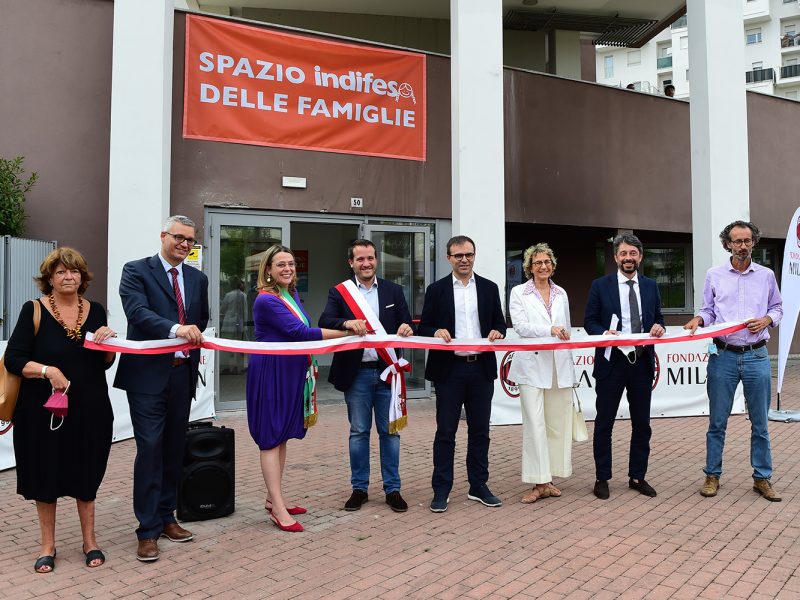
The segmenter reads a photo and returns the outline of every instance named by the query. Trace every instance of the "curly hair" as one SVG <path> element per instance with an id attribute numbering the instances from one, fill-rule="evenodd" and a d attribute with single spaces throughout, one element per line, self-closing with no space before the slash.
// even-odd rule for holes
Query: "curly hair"
<path id="1" fill-rule="evenodd" d="M 531 264 L 534 256 L 538 254 L 546 254 L 552 262 L 552 269 L 551 276 L 556 271 L 557 260 L 552 250 L 547 243 L 538 243 L 525 250 L 523 257 L 523 269 L 526 279 L 530 279 L 534 276 L 531 271 Z"/>
<path id="2" fill-rule="evenodd" d="M 726 245 L 732 241 L 730 235 L 733 228 L 737 227 L 750 229 L 752 235 L 753 245 L 755 245 L 760 241 L 761 235 L 759 228 L 751 222 L 741 220 L 737 220 L 726 226 L 719 234 L 719 238 L 724 248 L 730 253 L 733 251 Z"/>
<path id="3" fill-rule="evenodd" d="M 87 264 L 85 259 L 81 253 L 74 249 L 69 247 L 60 247 L 49 253 L 40 266 L 40 276 L 33 278 L 44 295 L 52 294 L 53 288 L 51 280 L 59 264 L 70 270 L 77 270 L 80 272 L 81 282 L 78 289 L 78 294 L 81 295 L 86 291 L 93 276 L 88 270 Z"/>
<path id="4" fill-rule="evenodd" d="M 279 253 L 289 253 L 294 259 L 294 254 L 290 248 L 280 245 L 273 245 L 265 251 L 259 265 L 257 285 L 258 289 L 278 294 L 280 293 L 279 284 L 268 275 L 271 268 L 274 257 Z M 288 287 L 288 291 L 292 294 L 296 291 L 297 283 L 297 277 L 296 272 Z"/>

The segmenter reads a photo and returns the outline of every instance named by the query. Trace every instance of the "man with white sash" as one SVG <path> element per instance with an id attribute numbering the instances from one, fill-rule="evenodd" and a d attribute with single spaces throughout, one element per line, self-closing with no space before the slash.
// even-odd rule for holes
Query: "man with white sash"
<path id="1" fill-rule="evenodd" d="M 370 436 L 373 412 L 379 437 L 381 471 L 386 502 L 394 512 L 405 512 L 409 507 L 400 494 L 401 483 L 399 473 L 400 431 L 407 423 L 404 373 L 411 370 L 409 363 L 390 348 L 354 350 L 335 353 L 328 379 L 337 390 L 344 392 L 350 426 L 349 447 L 352 493 L 344 507 L 348 511 L 357 511 L 368 498 L 370 467 Z M 377 261 L 375 245 L 370 241 L 362 239 L 353 241 L 348 250 L 348 262 L 355 276 L 330 289 L 326 306 L 319 320 L 319 327 L 352 331 L 356 335 L 395 333 L 400 336 L 413 336 L 412 320 L 402 287 L 376 276 Z"/>

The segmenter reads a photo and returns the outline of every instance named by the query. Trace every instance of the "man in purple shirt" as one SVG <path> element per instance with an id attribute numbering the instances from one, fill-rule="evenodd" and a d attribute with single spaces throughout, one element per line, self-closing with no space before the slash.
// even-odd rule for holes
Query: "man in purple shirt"
<path id="1" fill-rule="evenodd" d="M 718 323 L 746 320 L 747 328 L 721 338 L 714 338 L 709 347 L 709 359 L 707 371 L 707 390 L 710 408 L 705 479 L 699 493 L 706 497 L 716 496 L 719 486 L 726 429 L 737 385 L 741 380 L 751 424 L 751 463 L 753 468 L 754 490 L 770 501 L 776 502 L 782 500 L 771 484 L 772 462 L 768 424 L 768 413 L 771 397 L 771 370 L 766 344 L 770 336 L 767 329 L 778 325 L 783 315 L 781 298 L 773 271 L 752 261 L 752 250 L 760 238 L 760 230 L 751 222 L 735 221 L 723 229 L 719 237 L 723 245 L 732 256 L 728 262 L 708 270 L 705 281 L 703 308 L 683 327 L 694 333 L 699 326 L 708 326 Z"/>

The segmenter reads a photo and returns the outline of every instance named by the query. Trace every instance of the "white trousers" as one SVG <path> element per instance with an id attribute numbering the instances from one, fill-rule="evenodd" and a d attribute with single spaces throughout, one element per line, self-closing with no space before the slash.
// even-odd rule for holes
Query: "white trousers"
<path id="1" fill-rule="evenodd" d="M 519 386 L 522 412 L 522 481 L 526 483 L 539 484 L 551 482 L 554 477 L 569 477 L 572 473 L 571 455 L 572 451 L 572 433 L 573 413 L 572 388 L 544 389 L 522 384 Z"/>

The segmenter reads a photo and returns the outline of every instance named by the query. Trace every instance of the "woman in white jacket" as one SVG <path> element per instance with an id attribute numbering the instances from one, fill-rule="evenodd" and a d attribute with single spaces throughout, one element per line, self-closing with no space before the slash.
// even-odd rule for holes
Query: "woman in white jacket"
<path id="1" fill-rule="evenodd" d="M 521 498 L 523 503 L 532 503 L 542 498 L 561 496 L 561 491 L 552 484 L 553 476 L 566 477 L 571 476 L 572 425 L 573 419 L 572 388 L 575 382 L 572 352 L 568 350 L 515 352 L 507 378 L 519 385 L 522 410 L 523 437 L 522 466 L 522 481 L 535 486 Z M 571 330 L 568 298 L 564 289 L 554 284 L 551 279 L 556 267 L 556 259 L 550 247 L 543 242 L 527 249 L 524 254 L 523 269 L 528 281 L 512 289 L 509 306 L 513 327 L 520 337 L 555 337 L 561 340 L 569 340 Z"/>

